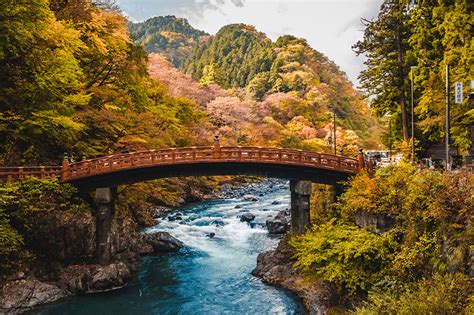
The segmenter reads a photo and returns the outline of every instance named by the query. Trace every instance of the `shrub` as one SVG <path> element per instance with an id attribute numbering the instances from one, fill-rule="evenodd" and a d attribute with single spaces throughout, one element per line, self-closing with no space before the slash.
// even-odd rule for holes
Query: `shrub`
<path id="1" fill-rule="evenodd" d="M 459 273 L 457 274 L 436 274 L 430 279 L 422 280 L 414 284 L 409 285 L 389 291 L 375 291 L 370 293 L 368 305 L 356 310 L 355 314 L 471 314 L 474 309 L 474 305 L 473 288 L 468 277 Z"/>
<path id="2" fill-rule="evenodd" d="M 21 265 L 21 261 L 29 255 L 22 246 L 24 245 L 22 236 L 11 226 L 9 221 L 7 217 L 4 213 L 0 212 L 0 274 L 6 274 L 14 271 L 15 267 L 18 269 Z"/>
<path id="3" fill-rule="evenodd" d="M 340 287 L 352 290 L 367 289 L 380 280 L 386 273 L 394 252 L 396 245 L 391 234 L 377 235 L 355 226 L 331 222 L 316 226 L 306 234 L 291 238 L 290 243 L 296 250 L 296 262 L 295 266 L 311 279 L 323 279 L 336 284 Z"/>
<path id="4" fill-rule="evenodd" d="M 85 202 L 80 198 L 76 196 L 76 189 L 72 186 L 65 184 L 61 184 L 55 179 L 47 179 L 27 178 L 18 182 L 0 184 L 0 271 L 3 273 L 9 273 L 21 269 L 33 255 L 28 251 L 28 240 L 38 229 L 36 216 L 41 214 L 41 212 L 50 212 L 54 211 L 65 212 L 72 212 L 85 211 L 89 209 Z"/>
<path id="5" fill-rule="evenodd" d="M 468 284 L 462 275 L 450 275 L 457 272 L 468 274 L 468 251 L 474 237 L 473 221 L 474 197 L 474 174 L 460 172 L 452 173 L 422 169 L 405 162 L 378 170 L 374 176 L 365 173 L 359 174 L 348 183 L 346 192 L 340 197 L 338 203 L 329 211 L 312 211 L 318 214 L 317 224 L 329 219 L 333 221 L 318 225 L 303 236 L 295 237 L 290 241 L 296 252 L 296 265 L 310 281 L 318 278 L 331 282 L 343 290 L 347 289 L 360 293 L 372 290 L 370 301 L 374 303 L 374 308 L 369 306 L 359 311 L 368 313 L 411 314 L 449 314 L 459 312 L 467 306 L 468 295 L 457 291 L 456 286 L 463 288 Z M 355 216 L 360 212 L 373 216 L 386 215 L 396 220 L 390 231 L 383 233 L 371 233 L 355 226 Z M 442 302 L 442 291 L 449 295 L 445 306 Z M 469 307 L 474 308 L 472 298 Z"/>

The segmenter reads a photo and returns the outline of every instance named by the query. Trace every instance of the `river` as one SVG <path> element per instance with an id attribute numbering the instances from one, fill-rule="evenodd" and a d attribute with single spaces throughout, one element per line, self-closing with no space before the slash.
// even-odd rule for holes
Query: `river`
<path id="1" fill-rule="evenodd" d="M 180 252 L 145 258 L 132 282 L 124 288 L 109 292 L 92 294 L 76 297 L 43 307 L 32 312 L 34 314 L 84 314 L 88 315 L 103 314 L 238 314 L 305 314 L 302 305 L 291 293 L 265 284 L 250 274 L 255 265 L 257 256 L 260 252 L 274 248 L 279 239 L 268 235 L 266 228 L 262 225 L 267 217 L 289 207 L 290 197 L 288 185 L 283 182 L 272 181 L 261 184 L 255 184 L 249 190 L 259 198 L 256 202 L 244 201 L 241 196 L 246 191 L 241 191 L 233 198 L 202 202 L 183 206 L 175 212 L 181 217 L 174 221 L 164 218 L 155 226 L 146 231 L 166 231 L 182 241 L 186 245 Z M 240 222 L 239 216 L 244 212 L 252 212 L 255 216 L 254 224 Z M 209 237 L 209 233 L 215 233 L 214 237 Z"/>

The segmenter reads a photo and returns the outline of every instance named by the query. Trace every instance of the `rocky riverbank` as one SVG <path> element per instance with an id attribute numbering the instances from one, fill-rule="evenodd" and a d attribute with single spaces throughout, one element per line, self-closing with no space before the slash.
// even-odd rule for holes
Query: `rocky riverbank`
<path id="1" fill-rule="evenodd" d="M 165 252 L 178 250 L 184 245 L 178 240 L 163 231 L 158 233 L 140 235 L 136 233 L 131 234 L 128 238 L 116 237 L 116 244 L 120 242 L 128 242 L 114 249 L 114 261 L 106 266 L 94 264 L 79 264 L 61 265 L 57 263 L 49 268 L 36 269 L 27 273 L 19 272 L 4 279 L 0 292 L 0 314 L 20 314 L 36 306 L 57 301 L 57 300 L 74 295 L 112 290 L 120 288 L 127 284 L 136 268 L 141 257 L 149 255 L 155 255 Z"/>
<path id="2" fill-rule="evenodd" d="M 297 294 L 303 301 L 306 308 L 311 315 L 321 315 L 326 314 L 328 308 L 338 305 L 340 298 L 333 286 L 327 283 L 322 282 L 309 284 L 298 271 L 294 268 L 293 249 L 288 243 L 289 234 L 285 234 L 276 249 L 261 253 L 257 259 L 257 265 L 252 272 L 253 275 L 259 277 L 266 283 L 284 288 Z"/>

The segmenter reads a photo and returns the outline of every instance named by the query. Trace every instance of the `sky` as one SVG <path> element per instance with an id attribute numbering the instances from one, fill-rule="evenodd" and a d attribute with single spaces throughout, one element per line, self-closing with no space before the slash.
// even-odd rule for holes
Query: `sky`
<path id="1" fill-rule="evenodd" d="M 323 53 L 336 63 L 348 76 L 355 86 L 358 86 L 357 76 L 363 68 L 363 57 L 357 57 L 350 47 L 363 37 L 363 27 L 361 23 L 361 18 L 372 19 L 377 16 L 382 0 L 237 0 L 118 0 L 118 4 L 127 16 L 134 22 L 143 21 L 154 16 L 171 15 L 187 18 L 190 24 L 197 29 L 203 30 L 214 35 L 222 26 L 233 23 L 242 23 L 254 25 L 260 31 L 266 33 L 269 38 L 276 40 L 280 35 L 288 34 L 305 38 L 312 47 Z"/>

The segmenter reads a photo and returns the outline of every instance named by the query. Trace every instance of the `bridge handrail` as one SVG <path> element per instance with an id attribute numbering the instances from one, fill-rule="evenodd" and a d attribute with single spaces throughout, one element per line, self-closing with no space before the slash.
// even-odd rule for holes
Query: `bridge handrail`
<path id="1" fill-rule="evenodd" d="M 4 180 L 9 182 L 14 180 L 23 179 L 26 177 L 52 178 L 60 178 L 61 174 L 61 166 L 26 166 L 22 167 L 0 167 L 0 181 Z"/>

